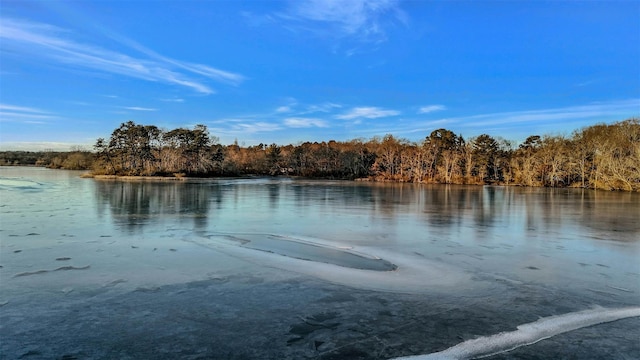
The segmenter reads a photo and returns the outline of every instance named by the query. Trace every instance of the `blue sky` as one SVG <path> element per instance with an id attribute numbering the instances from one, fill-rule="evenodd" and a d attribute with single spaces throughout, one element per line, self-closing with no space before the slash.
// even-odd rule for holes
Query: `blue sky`
<path id="1" fill-rule="evenodd" d="M 108 137 L 120 123 L 130 120 L 169 129 L 205 124 L 223 144 L 291 143 L 365 138 L 388 134 L 418 142 L 435 129 L 446 128 L 467 138 L 485 133 L 519 142 L 533 134 L 569 134 L 575 129 L 601 122 L 614 122 L 640 115 L 640 1 L 396 1 L 392 0 L 234 1 L 1 1 L 0 9 L 0 149 L 68 149 L 75 144 L 89 149 L 98 137 Z"/>

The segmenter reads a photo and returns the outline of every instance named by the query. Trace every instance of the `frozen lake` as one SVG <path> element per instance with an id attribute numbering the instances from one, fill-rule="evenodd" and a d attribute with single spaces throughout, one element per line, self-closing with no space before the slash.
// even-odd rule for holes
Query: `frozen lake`
<path id="1" fill-rule="evenodd" d="M 82 179 L 79 172 L 0 166 L 0 358 L 64 358 L 387 359 L 418 354 L 426 358 L 469 358 L 494 354 L 491 358 L 640 358 L 640 194 L 562 189 L 365 183 L 277 178 L 143 181 L 117 181 Z"/>

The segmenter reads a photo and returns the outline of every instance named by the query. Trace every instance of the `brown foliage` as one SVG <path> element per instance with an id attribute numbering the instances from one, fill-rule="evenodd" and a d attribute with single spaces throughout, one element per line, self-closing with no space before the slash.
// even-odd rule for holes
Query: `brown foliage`
<path id="1" fill-rule="evenodd" d="M 571 137 L 530 135 L 516 150 L 509 141 L 484 134 L 466 141 L 460 136 L 447 129 L 436 129 L 419 144 L 390 135 L 365 141 L 361 140 L 319 142 L 282 146 L 276 144 L 242 147 L 236 144 L 225 146 L 215 144 L 204 125 L 199 125 L 192 129 L 180 129 L 164 132 L 152 126 L 142 126 L 129 122 L 116 129 L 108 142 L 100 138 L 96 144 L 97 156 L 94 166 L 94 173 L 129 175 L 163 175 L 180 174 L 205 176 L 270 175 L 289 175 L 311 177 L 349 179 L 367 178 L 380 181 L 468 184 L 502 184 L 527 186 L 576 187 L 613 190 L 640 191 L 640 123 L 638 119 L 630 119 L 618 123 L 594 125 L 574 132 Z M 70 156 L 64 161 L 68 164 L 80 164 L 79 156 Z"/>

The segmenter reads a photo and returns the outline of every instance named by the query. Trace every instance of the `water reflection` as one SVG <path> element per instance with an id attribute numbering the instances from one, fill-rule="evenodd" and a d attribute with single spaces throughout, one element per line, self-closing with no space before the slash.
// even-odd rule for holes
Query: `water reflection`
<path id="1" fill-rule="evenodd" d="M 460 226 L 467 218 L 469 214 L 473 214 L 474 219 L 482 223 L 488 216 L 484 213 L 486 210 L 493 211 L 491 208 L 487 209 L 483 206 L 483 189 L 479 187 L 455 186 L 446 185 L 440 186 L 435 185 L 425 186 L 422 192 L 422 211 L 426 220 L 431 226 L 440 227 Z"/>
<path id="2" fill-rule="evenodd" d="M 278 206 L 280 194 L 280 190 L 281 184 L 271 184 L 267 185 L 269 197 L 270 208 L 273 209 L 277 208 Z"/>
<path id="3" fill-rule="evenodd" d="M 251 219 L 282 224 L 294 222 L 293 214 L 339 224 L 344 221 L 340 217 L 355 214 L 366 216 L 371 224 L 380 223 L 396 227 L 399 220 L 409 217 L 428 228 L 459 230 L 464 227 L 484 236 L 511 231 L 526 232 L 557 231 L 563 227 L 584 228 L 573 232 L 582 233 L 587 237 L 614 240 L 637 240 L 640 234 L 640 194 L 595 192 L 586 190 L 507 187 L 361 183 L 266 179 L 184 182 L 124 182 L 96 181 L 95 190 L 99 212 L 104 215 L 107 211 L 117 224 L 124 224 L 129 231 L 172 219 L 182 222 L 190 221 L 195 230 L 204 230 L 209 227 L 211 218 L 224 213 L 227 219 Z"/>
<path id="4" fill-rule="evenodd" d="M 604 232 L 608 233 L 607 240 L 640 240 L 640 221 L 640 194 L 634 193 L 617 193 L 576 189 L 555 189 L 521 188 L 512 189 L 508 188 L 504 191 L 511 191 L 514 204 L 523 203 L 526 210 L 527 226 L 529 230 L 554 228 L 566 223 L 570 223 L 589 229 L 591 235 L 596 236 Z M 611 233 L 622 235 L 612 237 Z"/>
<path id="5" fill-rule="evenodd" d="M 95 186 L 96 202 L 99 215 L 103 216 L 106 212 L 110 213 L 115 223 L 123 226 L 130 231 L 136 231 L 148 225 L 152 226 L 165 221 L 169 218 L 191 221 L 194 229 L 205 229 L 208 225 L 209 218 L 222 208 L 224 193 L 217 184 L 205 183 L 159 182 L 146 182 L 96 181 Z"/>
<path id="6" fill-rule="evenodd" d="M 596 230 L 605 231 L 640 233 L 640 194 L 636 193 L 620 193 L 587 191 L 583 190 L 572 200 L 580 203 L 581 214 L 585 225 Z M 639 236 L 636 240 L 640 240 Z"/>

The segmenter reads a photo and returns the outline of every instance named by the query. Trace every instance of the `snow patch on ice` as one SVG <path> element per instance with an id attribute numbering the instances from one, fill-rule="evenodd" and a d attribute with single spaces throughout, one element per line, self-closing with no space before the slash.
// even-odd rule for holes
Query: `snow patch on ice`
<path id="1" fill-rule="evenodd" d="M 630 307 L 613 309 L 598 307 L 598 308 L 543 318 L 531 323 L 520 325 L 516 331 L 506 332 L 466 341 L 442 351 L 429 354 L 395 358 L 394 360 L 454 360 L 470 359 L 489 356 L 513 350 L 522 346 L 530 345 L 545 339 L 567 332 L 603 323 L 634 317 L 640 317 L 640 307 Z"/>
<path id="2" fill-rule="evenodd" d="M 477 281 L 472 280 L 472 276 L 462 269 L 442 262 L 432 261 L 416 255 L 398 252 L 372 247 L 352 247 L 348 252 L 372 259 L 381 259 L 376 254 L 384 254 L 383 259 L 397 266 L 394 271 L 376 271 L 346 267 L 319 261 L 308 261 L 293 257 L 279 255 L 242 246 L 242 242 L 217 234 L 183 238 L 183 240 L 217 250 L 230 256 L 262 266 L 273 267 L 288 271 L 311 276 L 335 283 L 352 287 L 379 291 L 407 293 L 423 293 L 432 292 L 438 288 L 449 288 L 453 287 L 471 289 L 477 285 Z M 345 245 L 327 240 L 295 236 L 296 241 L 301 241 L 318 246 L 332 247 L 337 249 Z"/>

